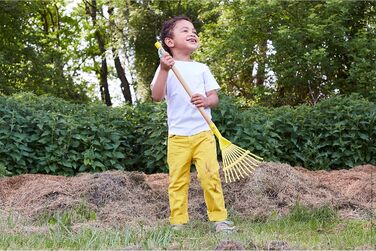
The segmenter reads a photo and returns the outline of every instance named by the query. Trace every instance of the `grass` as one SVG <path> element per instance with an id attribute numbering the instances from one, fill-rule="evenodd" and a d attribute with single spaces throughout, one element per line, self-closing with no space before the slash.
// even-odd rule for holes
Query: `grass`
<path id="1" fill-rule="evenodd" d="M 363 220 L 343 220 L 338 217 L 334 210 L 329 207 L 325 207 L 317 209 L 310 209 L 297 204 L 290 214 L 282 218 L 275 215 L 265 220 L 238 218 L 233 219 L 239 229 L 236 234 L 214 234 L 211 223 L 198 221 L 192 221 L 185 230 L 178 232 L 172 231 L 167 224 L 160 223 L 160 225 L 153 227 L 148 227 L 141 225 L 135 225 L 117 229 L 100 228 L 89 225 L 76 228 L 73 221 L 78 219 L 81 221 L 85 219 L 89 221 L 94 220 L 93 214 L 83 205 L 59 215 L 45 215 L 33 225 L 39 229 L 26 231 L 24 227 L 27 223 L 12 215 L 4 219 L 0 217 L 0 249 L 81 249 L 85 250 L 122 249 L 128 248 L 133 249 L 177 249 L 192 250 L 203 249 L 212 250 L 225 241 L 233 242 L 241 245 L 246 249 L 266 249 L 272 241 L 282 241 L 293 249 L 376 249 L 376 237 L 375 222 Z M 83 217 L 78 216 L 83 213 Z"/>

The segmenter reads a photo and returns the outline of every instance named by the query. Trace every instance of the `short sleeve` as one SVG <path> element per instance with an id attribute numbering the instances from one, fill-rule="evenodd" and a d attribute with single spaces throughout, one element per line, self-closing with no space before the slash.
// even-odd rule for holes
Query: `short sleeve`
<path id="1" fill-rule="evenodd" d="M 220 88 L 220 87 L 216 80 L 212 74 L 208 66 L 205 65 L 204 75 L 205 91 L 207 92 L 213 90 L 219 90 Z"/>

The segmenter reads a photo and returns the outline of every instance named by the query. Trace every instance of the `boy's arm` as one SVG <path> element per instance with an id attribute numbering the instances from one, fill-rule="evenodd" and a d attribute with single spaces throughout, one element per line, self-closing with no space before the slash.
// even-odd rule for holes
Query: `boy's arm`
<path id="1" fill-rule="evenodd" d="M 217 106 L 219 102 L 219 99 L 216 90 L 213 90 L 206 92 L 206 97 L 200 94 L 193 94 L 191 98 L 191 102 L 198 108 L 202 107 L 205 108 L 209 107 L 211 108 Z"/>
<path id="2" fill-rule="evenodd" d="M 170 55 L 166 54 L 161 58 L 160 63 L 160 67 L 156 77 L 152 84 L 152 97 L 154 101 L 160 101 L 165 97 L 166 91 L 166 83 L 168 75 L 168 71 L 171 69 L 174 64 L 174 61 Z"/>
<path id="3" fill-rule="evenodd" d="M 162 100 L 165 96 L 166 90 L 166 84 L 168 73 L 169 72 L 161 69 L 160 69 L 157 74 L 155 81 L 153 84 L 152 89 L 152 98 L 153 100 L 158 102 Z"/>

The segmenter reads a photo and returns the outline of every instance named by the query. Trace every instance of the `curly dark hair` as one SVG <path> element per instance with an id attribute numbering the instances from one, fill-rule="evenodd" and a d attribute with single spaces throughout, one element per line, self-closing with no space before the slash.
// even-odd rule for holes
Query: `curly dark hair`
<path id="1" fill-rule="evenodd" d="M 162 45 L 165 50 L 170 54 L 172 55 L 172 53 L 170 49 L 165 43 L 164 41 L 166 37 L 172 38 L 173 35 L 172 32 L 177 22 L 181 20 L 185 20 L 191 22 L 192 24 L 192 20 L 185 16 L 181 15 L 172 18 L 164 22 L 162 26 L 160 40 L 161 38 Z"/>

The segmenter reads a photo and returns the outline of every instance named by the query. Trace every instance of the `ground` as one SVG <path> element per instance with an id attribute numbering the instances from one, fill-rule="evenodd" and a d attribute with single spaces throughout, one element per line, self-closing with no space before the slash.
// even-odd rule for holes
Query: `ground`
<path id="1" fill-rule="evenodd" d="M 147 225 L 153 225 L 157 222 L 167 222 L 169 212 L 168 203 L 168 174 L 156 174 L 148 175 L 136 172 L 108 171 L 101 173 L 85 173 L 74 177 L 70 177 L 36 174 L 28 174 L 12 177 L 6 177 L 0 178 L 0 213 L 6 215 L 10 213 L 31 219 L 38 219 L 43 215 L 61 212 L 83 205 L 95 213 L 96 217 L 90 224 L 114 226 L 121 226 L 125 224 L 140 223 Z M 303 168 L 290 166 L 286 164 L 272 163 L 265 162 L 251 176 L 234 183 L 223 184 L 226 203 L 230 216 L 239 216 L 265 218 L 273 214 L 286 215 L 296 203 L 311 207 L 318 207 L 329 205 L 336 209 L 342 218 L 353 218 L 370 219 L 375 216 L 376 190 L 376 166 L 370 165 L 362 165 L 349 170 L 323 171 L 309 171 Z M 207 220 L 206 208 L 196 174 L 192 173 L 189 194 L 189 203 L 190 219 L 196 219 Z"/>

